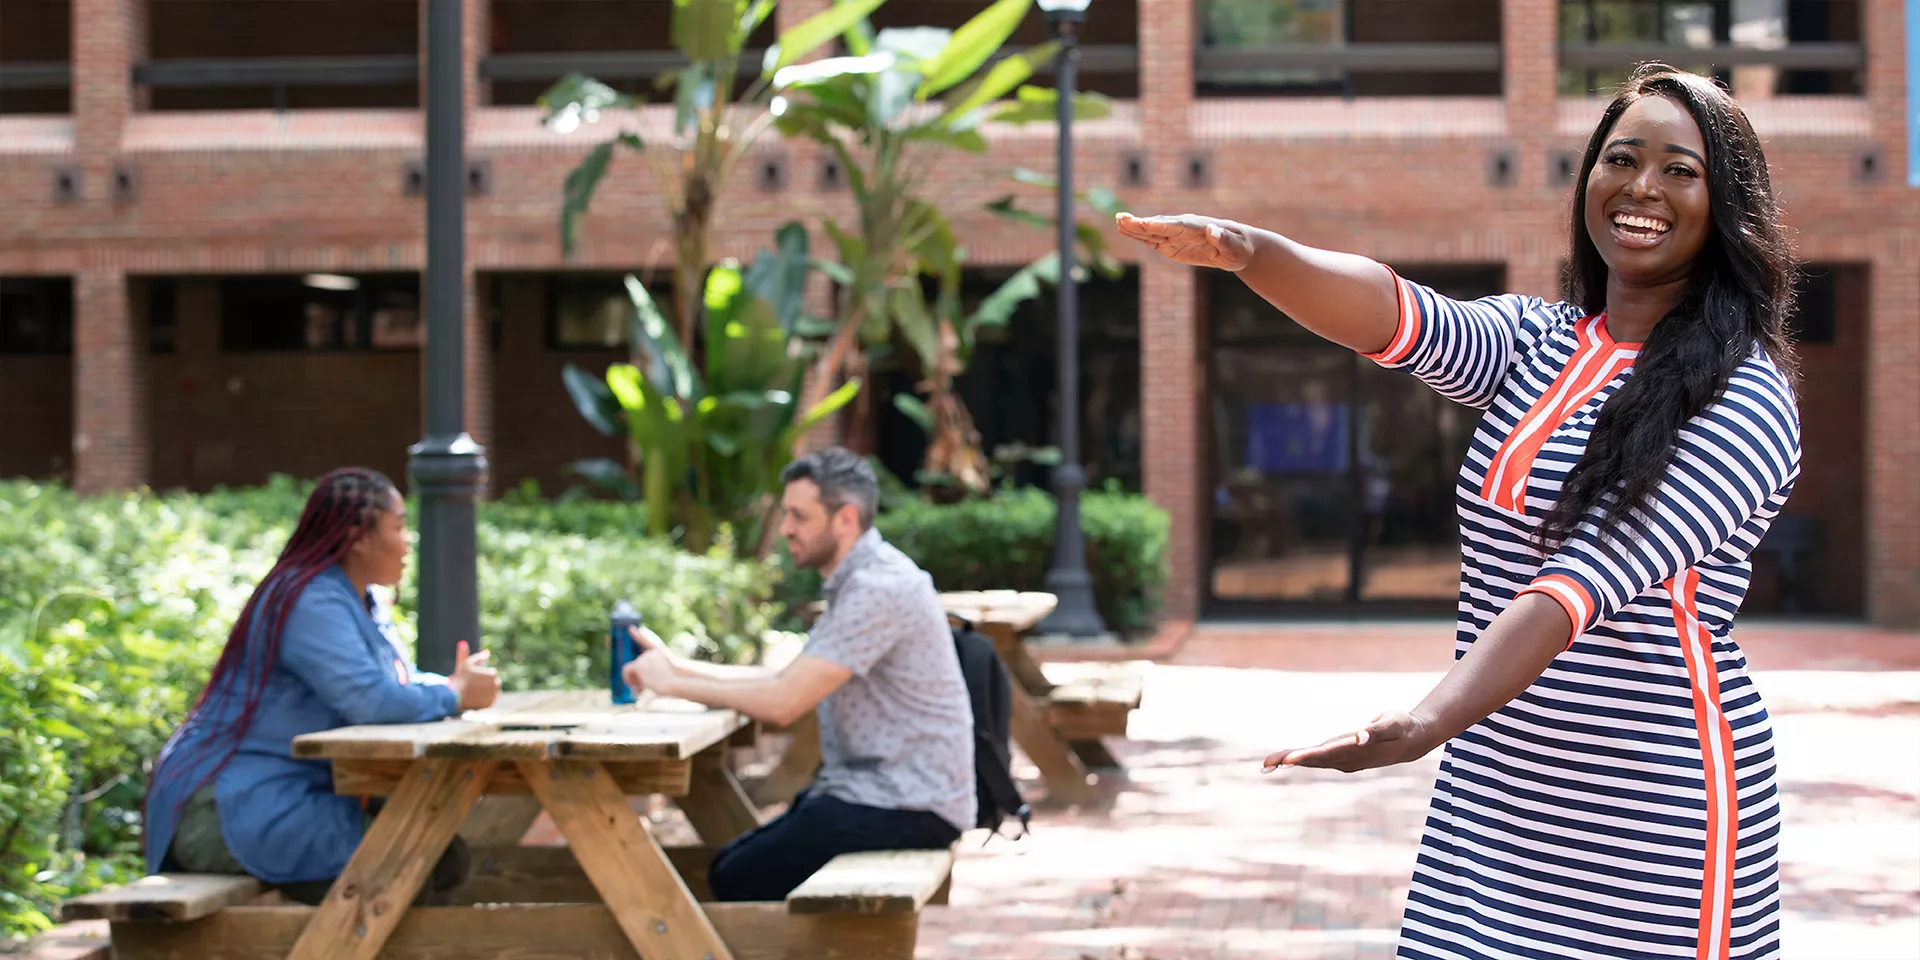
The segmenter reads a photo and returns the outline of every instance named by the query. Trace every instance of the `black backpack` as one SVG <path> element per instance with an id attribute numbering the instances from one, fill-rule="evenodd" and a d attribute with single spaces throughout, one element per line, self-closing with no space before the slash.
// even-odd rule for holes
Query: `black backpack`
<path id="1" fill-rule="evenodd" d="M 1015 840 L 1029 832 L 1030 808 L 1021 798 L 1011 772 L 1010 725 L 1012 698 L 1010 677 L 990 638 L 976 631 L 972 622 L 954 615 L 953 641 L 971 701 L 975 739 L 975 766 L 978 807 L 977 824 L 998 834 L 1001 823 L 1009 816 L 1019 819 L 1022 830 Z"/>

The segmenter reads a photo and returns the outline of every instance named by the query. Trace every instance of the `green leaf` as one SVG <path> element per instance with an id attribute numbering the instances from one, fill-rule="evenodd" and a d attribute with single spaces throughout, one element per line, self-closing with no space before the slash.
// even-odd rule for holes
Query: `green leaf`
<path id="1" fill-rule="evenodd" d="M 638 501 L 641 497 L 640 487 L 624 467 L 615 461 L 603 458 L 575 461 L 568 466 L 568 473 L 581 477 L 597 488 L 613 494 L 628 502 Z"/>
<path id="2" fill-rule="evenodd" d="M 797 336 L 807 338 L 823 338 L 828 337 L 835 333 L 839 327 L 838 321 L 834 319 L 811 316 L 801 316 L 795 326 L 793 332 Z"/>
<path id="3" fill-rule="evenodd" d="M 763 24 L 776 7 L 776 0 L 755 0 L 744 14 L 740 27 L 740 32 L 743 38 L 748 38 Z"/>
<path id="4" fill-rule="evenodd" d="M 804 304 L 806 279 L 810 271 L 809 238 L 805 226 L 798 221 L 790 221 L 776 230 L 776 251 L 760 251 L 747 272 L 745 280 L 747 288 L 772 307 L 781 330 L 790 334 L 797 322 Z"/>
<path id="5" fill-rule="evenodd" d="M 1059 45 L 1056 41 L 1008 57 L 995 64 L 990 70 L 975 81 L 955 90 L 943 119 L 972 118 L 966 121 L 968 127 L 977 123 L 977 111 L 1010 93 L 1031 77 L 1039 65 L 1053 58 L 1058 53 Z"/>
<path id="6" fill-rule="evenodd" d="M 804 434 L 823 420 L 841 409 L 851 402 L 858 393 L 861 385 L 860 379 L 856 377 L 849 380 L 810 409 L 790 429 L 790 436 L 795 439 Z M 791 446 L 791 441 L 786 445 Z"/>
<path id="7" fill-rule="evenodd" d="M 579 220 L 587 213 L 598 185 L 606 174 L 613 149 L 621 144 L 637 151 L 642 149 L 641 140 L 634 134 L 623 132 L 614 140 L 597 145 L 564 180 L 560 230 L 564 255 L 571 255 L 576 243 Z"/>
<path id="8" fill-rule="evenodd" d="M 915 101 L 922 101 L 961 82 L 971 75 L 999 49 L 1019 26 L 1032 7 L 1032 0 L 999 0 L 958 28 L 936 58 L 925 67 L 925 77 L 915 94 Z"/>
<path id="9" fill-rule="evenodd" d="M 746 0 L 674 0 L 670 29 L 673 46 L 693 62 L 721 60 L 739 54 L 744 38 L 742 28 L 748 9 Z"/>
<path id="10" fill-rule="evenodd" d="M 712 108 L 716 92 L 716 85 L 714 64 L 710 61 L 697 61 L 680 71 L 675 83 L 675 134 L 684 136 L 696 123 L 699 115 Z"/>
<path id="11" fill-rule="evenodd" d="M 852 30 L 879 6 L 883 0 L 841 0 L 826 10 L 813 16 L 782 33 L 777 40 L 778 54 L 765 72 L 771 74 L 798 61 L 834 38 Z M 849 51 L 858 56 L 866 55 L 870 51 L 856 48 L 849 37 Z"/>
<path id="12" fill-rule="evenodd" d="M 82 730 L 63 720 L 56 717 L 41 717 L 38 724 L 41 730 L 50 735 L 68 740 L 78 741 L 86 739 L 86 734 Z"/>
<path id="13" fill-rule="evenodd" d="M 967 321 L 971 327 L 1003 327 L 1022 303 L 1039 296 L 1042 291 L 1041 281 L 1058 277 L 1057 254 L 1048 254 L 1018 271 L 981 302 Z"/>
<path id="14" fill-rule="evenodd" d="M 695 398 L 702 388 L 690 361 L 668 322 L 643 284 L 634 275 L 626 275 L 624 282 L 633 310 L 629 317 L 630 343 L 642 349 L 648 358 L 647 380 L 661 395 L 683 398 Z M 622 398 L 623 405 L 633 408 Z"/>
<path id="15" fill-rule="evenodd" d="M 604 379 L 595 377 L 573 364 L 567 364 L 563 369 L 563 382 L 569 394 L 583 418 L 598 432 L 607 436 L 618 436 L 622 432 L 620 426 L 621 404 L 614 396 Z"/>
<path id="16" fill-rule="evenodd" d="M 815 260 L 811 261 L 812 268 L 818 270 L 827 276 L 832 282 L 842 285 L 851 285 L 854 281 L 854 273 L 841 261 Z"/>
<path id="17" fill-rule="evenodd" d="M 1054 89 L 1029 86 L 1019 88 L 1015 102 L 1003 105 L 991 118 L 996 122 L 1017 124 L 1056 121 L 1058 112 L 1058 94 Z M 1091 93 L 1076 93 L 1073 103 L 1075 121 L 1083 121 L 1103 118 L 1111 113 L 1111 101 L 1102 95 Z"/>
<path id="18" fill-rule="evenodd" d="M 1051 228 L 1055 222 L 1050 218 L 1037 213 L 1019 208 L 1015 196 L 1007 195 L 985 205 L 986 209 L 1001 217 L 1030 226 L 1041 228 Z"/>
<path id="19" fill-rule="evenodd" d="M 972 153 L 985 153 L 989 147 L 985 137 L 976 130 L 968 129 L 956 129 L 946 125 L 934 123 L 917 126 L 910 130 L 907 136 L 909 140 L 944 144 Z"/>
<path id="20" fill-rule="evenodd" d="M 921 399 L 909 393 L 899 393 L 894 395 L 893 402 L 896 409 L 931 435 L 935 429 L 935 422 L 932 413 Z"/>
<path id="21" fill-rule="evenodd" d="M 606 380 L 609 391 L 626 411 L 644 410 L 647 406 L 640 374 L 637 368 L 629 364 L 616 364 L 609 365 L 606 375 Z"/>
<path id="22" fill-rule="evenodd" d="M 878 51 L 894 54 L 901 62 L 895 68 L 882 72 L 873 80 L 867 98 L 867 113 L 872 126 L 891 129 L 913 101 L 914 89 L 920 81 L 922 71 L 949 43 L 952 33 L 942 28 L 928 27 L 909 28 L 890 28 L 880 31 L 875 43 Z"/>
<path id="23" fill-rule="evenodd" d="M 1128 208 L 1121 199 L 1111 191 L 1103 187 L 1091 187 L 1082 194 L 1083 198 L 1097 211 L 1110 221 Z"/>
<path id="24" fill-rule="evenodd" d="M 893 288 L 889 301 L 895 324 L 919 358 L 924 369 L 932 370 L 939 361 L 939 334 L 937 322 L 929 312 L 923 296 L 917 284 Z"/>
<path id="25" fill-rule="evenodd" d="M 562 134 L 570 133 L 584 123 L 590 124 L 598 121 L 601 111 L 614 107 L 632 107 L 635 100 L 594 79 L 576 72 L 568 75 L 556 83 L 538 98 L 537 103 L 542 111 L 542 123 L 550 129 Z"/>
<path id="26" fill-rule="evenodd" d="M 784 67 L 772 75 L 771 86 L 777 90 L 804 91 L 820 95 L 814 87 L 843 77 L 875 75 L 894 68 L 898 63 L 898 57 L 885 51 L 858 57 L 835 57 Z"/>
<path id="27" fill-rule="evenodd" d="M 564 182 L 560 225 L 563 253 L 570 255 L 575 247 L 579 219 L 588 211 L 598 183 L 604 178 L 616 141 L 608 141 L 593 148 L 579 166 L 570 172 Z"/>

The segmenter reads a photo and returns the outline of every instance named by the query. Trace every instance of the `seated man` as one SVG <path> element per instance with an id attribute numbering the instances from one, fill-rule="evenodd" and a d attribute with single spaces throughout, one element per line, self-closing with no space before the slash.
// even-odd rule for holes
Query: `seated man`
<path id="1" fill-rule="evenodd" d="M 625 669 L 629 684 L 668 696 L 736 710 L 771 724 L 787 725 L 817 707 L 823 764 L 818 777 L 780 817 L 724 846 L 711 865 L 708 884 L 716 901 L 779 901 L 838 854 L 874 850 L 944 848 L 976 821 L 971 705 L 947 620 L 929 576 L 872 529 L 878 498 L 877 478 L 869 464 L 847 450 L 835 448 L 806 455 L 785 469 L 781 532 L 797 566 L 821 570 L 828 606 L 798 658 L 775 677 L 749 679 L 716 677 L 672 655 L 642 630 L 644 653 Z"/>

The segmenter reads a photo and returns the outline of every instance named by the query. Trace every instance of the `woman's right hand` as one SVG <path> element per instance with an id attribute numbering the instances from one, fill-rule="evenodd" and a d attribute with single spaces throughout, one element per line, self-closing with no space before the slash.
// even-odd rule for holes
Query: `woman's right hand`
<path id="1" fill-rule="evenodd" d="M 1164 257 L 1184 264 L 1238 272 L 1250 265 L 1255 255 L 1254 228 L 1233 221 L 1195 215 L 1161 216 L 1142 218 L 1123 211 L 1116 216 L 1116 224 L 1122 234 L 1145 244 Z"/>
<path id="2" fill-rule="evenodd" d="M 491 653 L 484 650 L 479 653 L 470 655 L 467 642 L 459 641 L 456 648 L 456 665 L 454 673 L 448 678 L 448 684 L 455 692 L 459 701 L 458 709 L 462 711 L 484 709 L 492 705 L 501 691 L 497 671 L 485 665 Z"/>

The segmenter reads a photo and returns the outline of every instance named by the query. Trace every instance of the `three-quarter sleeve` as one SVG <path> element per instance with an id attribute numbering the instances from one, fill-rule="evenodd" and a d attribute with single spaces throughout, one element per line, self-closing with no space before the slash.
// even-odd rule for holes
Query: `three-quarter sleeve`
<path id="1" fill-rule="evenodd" d="M 1708 557 L 1731 547 L 1743 557 L 1755 548 L 1786 500 L 1800 471 L 1799 421 L 1790 388 L 1771 368 L 1751 362 L 1732 378 L 1726 393 L 1681 430 L 1667 473 L 1643 507 L 1601 529 L 1597 509 L 1541 567 L 1532 583 L 1519 592 L 1546 594 L 1561 605 L 1574 625 L 1573 638 L 1609 620 L 1649 588 L 1668 582 Z"/>
<path id="2" fill-rule="evenodd" d="M 1445 397 L 1482 410 L 1490 406 L 1507 374 L 1521 353 L 1520 344 L 1527 315 L 1543 304 L 1538 298 L 1509 294 L 1461 302 L 1393 274 L 1399 317 L 1394 337 L 1382 351 L 1362 355 L 1389 369 L 1406 369 Z"/>

